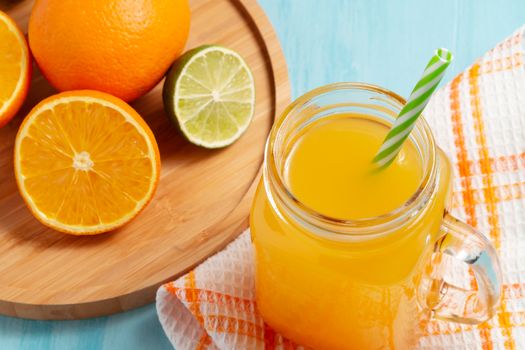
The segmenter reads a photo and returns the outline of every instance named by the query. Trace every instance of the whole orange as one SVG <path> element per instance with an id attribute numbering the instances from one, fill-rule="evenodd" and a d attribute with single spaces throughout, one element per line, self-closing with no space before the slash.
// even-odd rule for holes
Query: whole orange
<path id="1" fill-rule="evenodd" d="M 190 21 L 189 0 L 37 0 L 33 7 L 29 23 L 29 44 L 35 59 L 43 74 L 56 89 L 61 90 L 93 89 L 109 93 L 127 101 L 135 99 L 146 93 L 159 82 L 171 64 L 182 52 L 188 36 Z"/>

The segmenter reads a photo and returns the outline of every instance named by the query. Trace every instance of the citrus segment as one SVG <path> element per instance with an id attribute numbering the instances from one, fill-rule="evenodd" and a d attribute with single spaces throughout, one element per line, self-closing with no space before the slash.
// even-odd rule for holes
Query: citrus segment
<path id="1" fill-rule="evenodd" d="M 0 11 L 0 128 L 8 123 L 18 111 L 26 97 L 30 79 L 31 71 L 30 57 L 28 48 L 23 34 L 19 29 L 13 20 L 9 18 L 6 14 Z"/>
<path id="2" fill-rule="evenodd" d="M 91 234 L 105 232 L 116 228 L 130 221 L 149 201 L 153 195 L 159 176 L 160 160 L 155 138 L 143 120 L 129 105 L 115 97 L 95 91 L 74 91 L 53 96 L 41 102 L 28 115 L 20 128 L 15 145 L 15 172 L 20 192 L 33 214 L 45 224 L 60 231 L 75 234 Z"/>
<path id="3" fill-rule="evenodd" d="M 209 148 L 215 148 L 227 146 L 237 140 L 248 127 L 254 113 L 255 91 L 253 76 L 249 68 L 241 56 L 232 50 L 217 46 L 203 46 L 192 50 L 181 57 L 171 68 L 164 85 L 164 102 L 167 113 L 190 142 Z"/>

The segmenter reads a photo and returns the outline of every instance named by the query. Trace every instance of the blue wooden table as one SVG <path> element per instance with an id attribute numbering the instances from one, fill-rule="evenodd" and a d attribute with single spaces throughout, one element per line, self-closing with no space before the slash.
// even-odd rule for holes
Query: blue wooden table
<path id="1" fill-rule="evenodd" d="M 320 85 L 340 81 L 362 81 L 380 85 L 407 96 L 414 82 L 419 76 L 434 48 L 447 47 L 455 53 L 455 59 L 445 79 L 448 80 L 497 43 L 525 23 L 525 2 L 521 0 L 510 1 L 476 0 L 395 0 L 382 1 L 370 0 L 259 0 L 274 26 L 282 45 L 288 64 L 289 73 L 294 97 Z M 156 317 L 154 305 L 150 305 L 136 310 L 108 317 L 79 321 L 64 321 L 48 322 L 23 320 L 0 316 L 0 350 L 66 349 L 128 349 L 171 349 L 170 344 L 165 337 Z"/>

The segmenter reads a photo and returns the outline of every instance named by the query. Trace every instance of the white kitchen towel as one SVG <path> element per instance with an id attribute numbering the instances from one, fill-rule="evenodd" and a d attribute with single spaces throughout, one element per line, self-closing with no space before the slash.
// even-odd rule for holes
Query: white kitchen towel
<path id="1" fill-rule="evenodd" d="M 435 94 L 423 115 L 430 124 L 438 144 L 449 156 L 454 166 L 455 175 L 452 212 L 487 235 L 496 247 L 501 258 L 503 273 L 503 300 L 494 318 L 476 327 L 438 321 L 430 321 L 417 349 L 423 350 L 496 349 L 525 350 L 525 76 L 523 36 L 525 28 L 521 28 L 485 55 Z M 244 233 L 223 251 L 210 258 L 186 275 L 161 287 L 157 294 L 158 316 L 166 334 L 177 350 L 196 349 L 296 349 L 301 348 L 281 336 L 265 325 L 257 311 L 255 303 L 253 254 L 248 231 Z"/>

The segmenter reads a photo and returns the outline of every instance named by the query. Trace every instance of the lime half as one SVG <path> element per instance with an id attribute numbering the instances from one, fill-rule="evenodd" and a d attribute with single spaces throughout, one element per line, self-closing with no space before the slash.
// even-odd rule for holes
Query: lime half
<path id="1" fill-rule="evenodd" d="M 254 113 L 255 95 L 254 77 L 246 63 L 238 53 L 224 47 L 208 45 L 196 48 L 181 56 L 174 64 L 168 73 L 164 84 L 163 93 L 164 105 L 168 115 L 190 142 L 208 148 L 220 148 L 231 144 L 240 137 L 249 125 Z"/>

